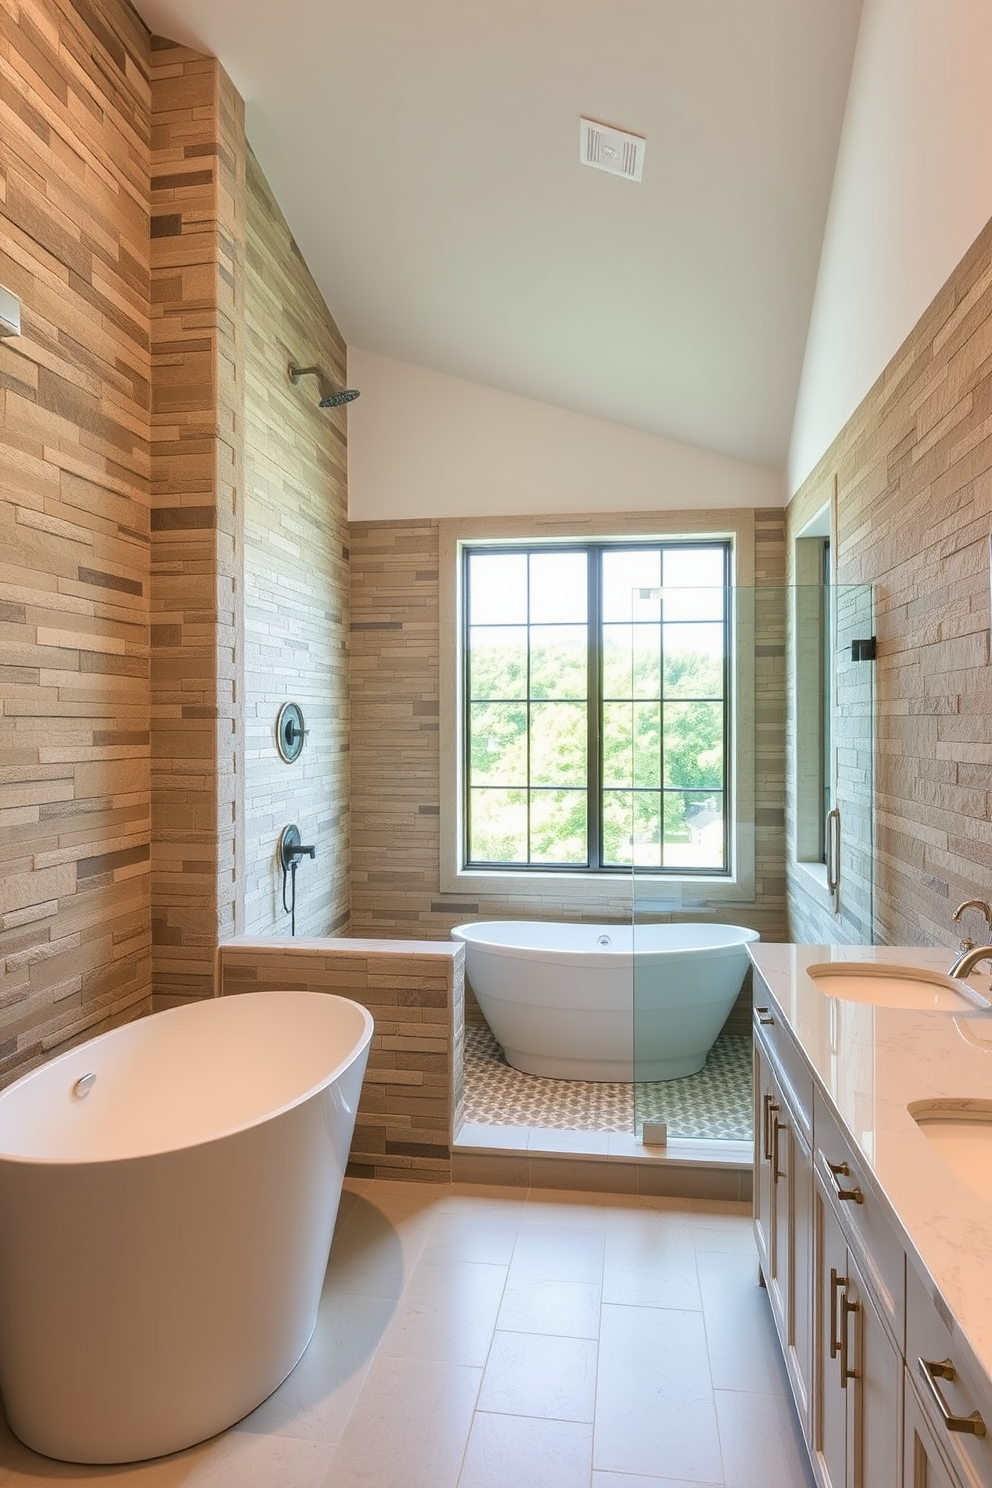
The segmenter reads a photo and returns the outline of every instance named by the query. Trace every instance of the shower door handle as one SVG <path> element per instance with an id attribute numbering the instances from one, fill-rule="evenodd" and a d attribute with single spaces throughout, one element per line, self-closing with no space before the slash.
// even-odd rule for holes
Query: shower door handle
<path id="1" fill-rule="evenodd" d="M 836 807 L 827 813 L 826 822 L 826 850 L 827 884 L 828 891 L 834 900 L 835 908 L 840 884 L 840 811 Z"/>

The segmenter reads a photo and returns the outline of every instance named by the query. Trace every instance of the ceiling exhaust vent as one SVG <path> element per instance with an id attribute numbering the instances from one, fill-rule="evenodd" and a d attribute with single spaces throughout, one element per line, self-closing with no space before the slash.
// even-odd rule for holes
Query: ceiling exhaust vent
<path id="1" fill-rule="evenodd" d="M 580 160 L 583 164 L 640 182 L 642 178 L 646 140 L 642 137 L 612 128 L 590 119 L 582 117 L 580 121 Z"/>

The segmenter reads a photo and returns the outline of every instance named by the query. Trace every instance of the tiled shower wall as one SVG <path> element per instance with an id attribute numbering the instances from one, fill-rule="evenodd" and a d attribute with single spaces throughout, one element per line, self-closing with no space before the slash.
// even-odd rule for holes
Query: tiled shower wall
<path id="1" fill-rule="evenodd" d="M 826 502 L 835 502 L 838 583 L 874 585 L 878 658 L 875 665 L 876 745 L 875 935 L 883 943 L 954 945 L 960 932 L 950 918 L 958 902 L 970 897 L 989 898 L 992 876 L 992 670 L 990 666 L 990 532 L 992 528 L 992 224 L 985 229 L 788 508 L 790 545 L 809 517 Z M 790 906 L 794 937 L 814 942 L 831 929 L 831 918 L 800 884 L 793 881 Z M 963 928 L 977 940 L 987 933 L 981 918 L 970 915 Z"/>
<path id="2" fill-rule="evenodd" d="M 317 858 L 303 861 L 297 875 L 297 934 L 328 935 L 347 929 L 349 849 L 348 768 L 349 711 L 347 665 L 348 574 L 346 409 L 319 410 L 316 380 L 290 384 L 287 365 L 321 365 L 336 387 L 344 386 L 347 352 L 255 159 L 249 151 L 247 192 L 245 526 L 244 565 L 245 670 L 244 689 L 246 780 L 244 918 L 246 934 L 289 934 L 289 920 L 282 908 L 276 845 L 283 826 L 296 822 L 306 843 L 316 844 Z M 310 732 L 299 760 L 290 766 L 277 755 L 274 729 L 279 706 L 288 699 L 300 703 Z"/>

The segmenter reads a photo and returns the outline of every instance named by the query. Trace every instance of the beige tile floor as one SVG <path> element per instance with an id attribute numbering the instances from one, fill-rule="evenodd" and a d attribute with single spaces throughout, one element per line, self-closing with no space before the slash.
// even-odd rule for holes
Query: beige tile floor
<path id="1" fill-rule="evenodd" d="M 230 1431 L 185 1452 L 134 1467 L 92 1468 L 52 1462 L 30 1452 L 0 1425 L 0 1486 L 75 1483 L 133 1488 L 302 1488 L 811 1488 L 764 1292 L 758 1286 L 748 1210 L 740 1204 L 549 1191 L 351 1181 L 347 1182 L 314 1337 L 297 1369 L 274 1395 Z"/>

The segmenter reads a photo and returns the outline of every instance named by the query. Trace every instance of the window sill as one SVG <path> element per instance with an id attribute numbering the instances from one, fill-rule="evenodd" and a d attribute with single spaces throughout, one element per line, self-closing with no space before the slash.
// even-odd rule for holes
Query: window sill
<path id="1" fill-rule="evenodd" d="M 494 895 L 538 901 L 552 899 L 558 903 L 575 903 L 615 901 L 618 913 L 629 913 L 635 900 L 639 907 L 662 913 L 689 910 L 697 903 L 709 904 L 722 899 L 741 900 L 742 884 L 729 877 L 653 878 L 646 873 L 637 875 L 594 872 L 563 873 L 555 872 L 502 871 L 489 869 L 460 869 L 441 874 L 441 892 L 465 895 Z"/>
<path id="2" fill-rule="evenodd" d="M 828 886 L 827 868 L 825 864 L 811 861 L 807 862 L 797 860 L 794 865 L 800 886 L 820 903 L 832 906 L 833 896 Z"/>

